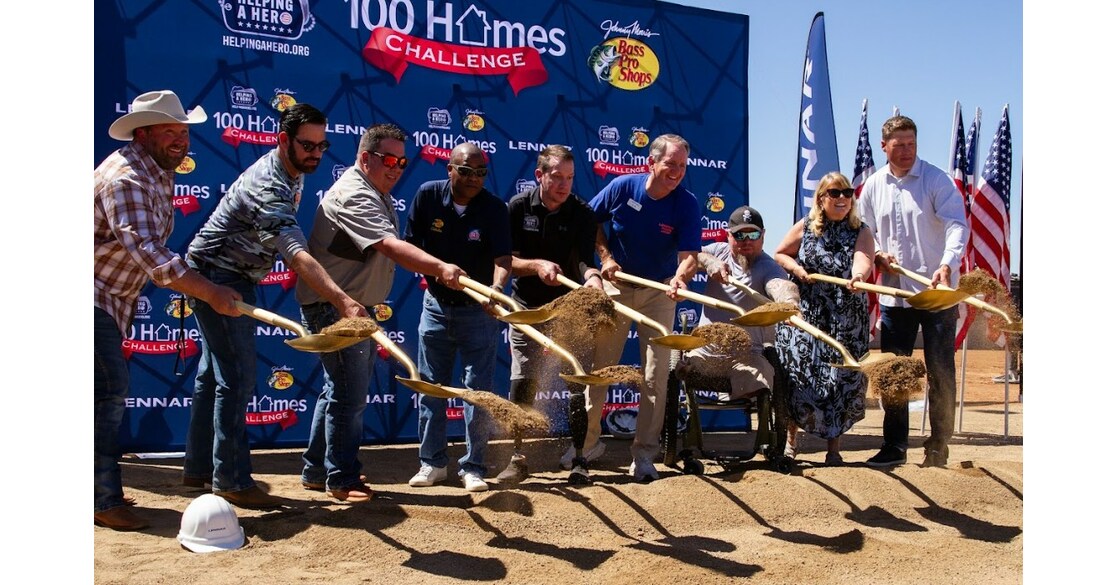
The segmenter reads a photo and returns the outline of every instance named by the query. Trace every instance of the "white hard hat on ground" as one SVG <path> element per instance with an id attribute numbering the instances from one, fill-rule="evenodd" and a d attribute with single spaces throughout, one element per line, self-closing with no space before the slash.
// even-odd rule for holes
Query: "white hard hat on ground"
<path id="1" fill-rule="evenodd" d="M 200 496 L 190 503 L 183 514 L 180 531 L 177 538 L 183 547 L 197 553 L 204 553 L 241 548 L 245 541 L 244 532 L 231 505 L 224 499 L 212 493 Z"/>

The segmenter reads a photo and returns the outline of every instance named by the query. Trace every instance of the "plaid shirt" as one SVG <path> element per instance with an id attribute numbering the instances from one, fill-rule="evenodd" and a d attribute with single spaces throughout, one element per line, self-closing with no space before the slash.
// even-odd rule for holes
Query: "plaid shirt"
<path id="1" fill-rule="evenodd" d="M 161 169 L 137 142 L 132 142 L 108 157 L 94 170 L 94 305 L 112 315 L 125 337 L 134 315 L 136 300 L 149 278 L 162 288 L 182 277 L 188 270 L 185 260 L 164 246 L 173 229 L 174 211 L 172 202 L 175 172 Z"/>

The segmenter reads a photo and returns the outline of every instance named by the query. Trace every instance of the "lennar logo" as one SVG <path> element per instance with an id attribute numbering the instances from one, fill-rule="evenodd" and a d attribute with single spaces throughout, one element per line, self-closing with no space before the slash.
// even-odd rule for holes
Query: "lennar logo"
<path id="1" fill-rule="evenodd" d="M 311 30 L 315 23 L 314 18 L 309 9 L 309 0 L 219 0 L 225 25 L 228 30 L 239 34 L 275 38 L 291 41 L 299 39 L 303 32 Z"/>
<path id="2" fill-rule="evenodd" d="M 598 132 L 600 143 L 604 145 L 618 146 L 619 136 L 619 132 L 617 128 L 603 125 L 599 127 Z"/>
<path id="3" fill-rule="evenodd" d="M 254 88 L 247 88 L 239 86 L 234 86 L 230 91 L 230 103 L 232 108 L 239 109 L 255 110 L 255 107 L 259 100 L 256 92 Z"/>
<path id="4" fill-rule="evenodd" d="M 443 129 L 450 129 L 451 119 L 449 112 L 445 109 L 430 107 L 427 112 L 428 125 L 430 128 Z"/>

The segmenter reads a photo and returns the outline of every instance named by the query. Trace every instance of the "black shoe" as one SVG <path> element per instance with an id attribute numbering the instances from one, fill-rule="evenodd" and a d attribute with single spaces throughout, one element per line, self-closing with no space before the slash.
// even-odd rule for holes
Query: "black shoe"
<path id="1" fill-rule="evenodd" d="M 497 483 L 507 485 L 512 485 L 520 483 L 529 476 L 529 471 L 526 462 L 526 457 L 522 455 L 514 455 L 505 469 L 497 475 L 495 479 Z"/>
<path id="2" fill-rule="evenodd" d="M 893 446 L 884 446 L 878 453 L 866 461 L 866 464 L 871 467 L 889 467 L 899 465 L 906 463 L 906 451 Z"/>
<path id="3" fill-rule="evenodd" d="M 925 468 L 932 467 L 946 467 L 947 465 L 949 454 L 949 448 L 944 446 L 941 450 L 931 449 L 925 449 L 925 457 L 921 467 Z"/>

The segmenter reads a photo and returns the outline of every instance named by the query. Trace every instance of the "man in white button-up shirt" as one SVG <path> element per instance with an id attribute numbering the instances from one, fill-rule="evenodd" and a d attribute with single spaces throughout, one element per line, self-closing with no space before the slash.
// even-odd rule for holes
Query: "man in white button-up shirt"
<path id="1" fill-rule="evenodd" d="M 890 269 L 892 263 L 929 277 L 934 285 L 954 286 L 969 234 L 963 198 L 952 180 L 944 171 L 917 157 L 916 124 L 906 116 L 893 116 L 882 126 L 882 148 L 889 162 L 866 181 L 859 202 L 862 220 L 873 232 L 876 244 L 875 266 L 883 275 L 881 284 L 918 292 L 924 286 Z M 945 466 L 948 459 L 948 443 L 953 431 L 956 394 L 954 343 L 957 308 L 932 312 L 911 307 L 901 298 L 881 295 L 881 351 L 911 356 L 918 331 L 922 328 L 924 356 L 928 372 L 931 436 L 924 442 L 925 456 L 923 466 Z M 866 462 L 872 467 L 888 467 L 906 462 L 909 416 L 906 400 L 884 405 L 883 444 L 880 452 Z"/>

